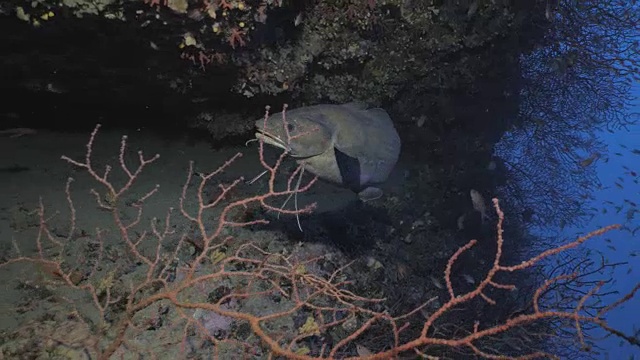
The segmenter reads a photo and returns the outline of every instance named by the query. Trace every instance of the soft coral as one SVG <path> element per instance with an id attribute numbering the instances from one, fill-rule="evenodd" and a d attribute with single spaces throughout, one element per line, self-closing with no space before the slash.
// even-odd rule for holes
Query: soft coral
<path id="1" fill-rule="evenodd" d="M 236 43 L 240 45 L 241 46 L 245 46 L 246 43 L 242 37 L 246 35 L 246 31 L 242 30 L 241 30 L 237 27 L 233 27 L 235 28 L 231 29 L 231 33 L 229 37 L 229 42 L 231 46 L 235 49 L 236 45 Z"/>

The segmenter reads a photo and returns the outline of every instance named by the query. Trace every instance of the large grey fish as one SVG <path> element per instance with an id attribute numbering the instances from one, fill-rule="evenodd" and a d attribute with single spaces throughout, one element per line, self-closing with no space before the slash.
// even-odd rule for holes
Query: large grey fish
<path id="1" fill-rule="evenodd" d="M 341 105 L 324 104 L 293 109 L 285 111 L 286 121 L 283 121 L 282 112 L 273 114 L 269 118 L 256 121 L 257 132 L 255 137 L 268 144 L 289 151 L 289 155 L 293 157 L 308 171 L 327 181 L 346 187 L 358 193 L 360 199 L 364 201 L 377 199 L 382 196 L 382 190 L 374 186 L 386 181 L 397 162 L 401 146 L 401 141 L 392 121 L 386 111 L 379 108 L 367 109 L 366 105 L 359 103 L 350 103 Z"/>

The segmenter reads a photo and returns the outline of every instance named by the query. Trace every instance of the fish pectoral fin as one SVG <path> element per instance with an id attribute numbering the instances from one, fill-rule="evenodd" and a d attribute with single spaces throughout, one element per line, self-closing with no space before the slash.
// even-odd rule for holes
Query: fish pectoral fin
<path id="1" fill-rule="evenodd" d="M 343 186 L 354 191 L 361 189 L 361 165 L 358 159 L 347 154 L 334 147 L 334 154 Z"/>
<path id="2" fill-rule="evenodd" d="M 359 199 L 364 202 L 376 200 L 382 197 L 383 193 L 383 192 L 380 188 L 374 187 L 368 187 L 366 188 L 360 192 L 358 194 Z"/>

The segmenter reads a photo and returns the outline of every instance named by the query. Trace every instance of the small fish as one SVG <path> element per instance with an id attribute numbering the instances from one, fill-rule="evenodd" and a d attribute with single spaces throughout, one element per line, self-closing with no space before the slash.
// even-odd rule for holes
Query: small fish
<path id="1" fill-rule="evenodd" d="M 639 210 L 633 209 L 629 209 L 626 214 L 626 219 L 629 221 L 633 220 L 635 216 L 635 213 Z"/>
<path id="2" fill-rule="evenodd" d="M 46 84 L 46 91 L 57 94 L 62 94 L 66 92 L 66 89 L 55 83 L 51 82 Z"/>
<path id="3" fill-rule="evenodd" d="M 47 79 L 31 79 L 21 83 L 20 85 L 30 91 L 38 92 L 43 91 L 58 94 L 62 94 L 67 92 L 67 89 L 62 85 Z"/>
<path id="4" fill-rule="evenodd" d="M 466 215 L 462 214 L 464 215 L 459 216 L 457 220 L 457 225 L 458 231 L 460 231 L 464 230 L 464 226 Z"/>
<path id="5" fill-rule="evenodd" d="M 440 280 L 435 277 L 432 275 L 429 276 L 434 286 L 435 286 L 439 289 L 443 289 L 444 287 L 440 281 Z"/>
<path id="6" fill-rule="evenodd" d="M 12 166 L 0 168 L 0 173 L 19 173 L 28 171 L 32 170 L 30 168 L 18 165 L 14 165 Z"/>
<path id="7" fill-rule="evenodd" d="M 0 136 L 7 136 L 11 138 L 15 138 L 27 135 L 32 135 L 36 134 L 37 131 L 35 129 L 27 128 L 10 128 L 12 129 L 1 130 L 0 132 Z"/>
<path id="8" fill-rule="evenodd" d="M 373 352 L 364 346 L 359 344 L 357 344 L 356 347 L 356 349 L 358 356 L 362 356 L 361 357 L 374 355 Z"/>
<path id="9" fill-rule="evenodd" d="M 589 157 L 579 162 L 579 165 L 583 168 L 585 168 L 593 164 L 600 156 L 600 155 L 596 153 L 594 154 L 593 154 Z"/>
<path id="10" fill-rule="evenodd" d="M 462 275 L 462 276 L 467 283 L 470 284 L 475 284 L 475 280 L 474 279 L 471 275 L 465 274 Z"/>
<path id="11" fill-rule="evenodd" d="M 553 12 L 549 3 L 548 1 L 545 10 L 545 17 L 547 20 L 551 20 L 553 16 Z"/>
<path id="12" fill-rule="evenodd" d="M 481 216 L 482 223 L 484 224 L 485 219 L 488 220 L 492 220 L 489 216 L 485 200 L 483 196 L 475 189 L 470 189 L 470 195 L 471 199 L 474 210 L 479 212 Z"/>

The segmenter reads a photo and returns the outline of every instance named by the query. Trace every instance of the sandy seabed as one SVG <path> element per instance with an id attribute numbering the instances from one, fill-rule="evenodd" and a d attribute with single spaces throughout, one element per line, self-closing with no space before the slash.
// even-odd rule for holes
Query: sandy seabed
<path id="1" fill-rule="evenodd" d="M 15 138 L 5 137 L 0 139 L 0 209 L 0 260 L 5 261 L 18 255 L 14 245 L 18 245 L 21 255 L 32 256 L 37 253 L 36 239 L 39 225 L 36 211 L 41 198 L 47 217 L 53 216 L 55 235 L 63 237 L 68 230 L 69 208 L 64 190 L 68 178 L 72 177 L 71 195 L 77 214 L 75 229 L 83 235 L 90 236 L 98 229 L 114 231 L 113 220 L 109 213 L 98 207 L 92 189 L 103 197 L 107 189 L 81 169 L 60 158 L 64 155 L 79 162 L 84 161 L 90 134 L 72 133 L 39 132 Z M 213 149 L 209 143 L 191 141 L 187 138 L 168 140 L 153 133 L 131 130 L 126 133 L 101 127 L 93 145 L 92 163 L 101 175 L 108 163 L 113 169 L 109 178 L 117 185 L 122 185 L 126 180 L 118 159 L 122 135 L 128 135 L 125 162 L 133 172 L 139 164 L 137 151 L 141 150 L 147 159 L 159 153 L 159 158 L 144 169 L 125 198 L 132 201 L 159 185 L 159 191 L 146 201 L 141 223 L 149 223 L 154 219 L 164 219 L 169 208 L 178 209 L 180 195 L 188 174 L 189 161 L 193 161 L 195 173 L 212 171 L 239 152 L 244 155 L 208 185 L 212 192 L 219 183 L 228 184 L 241 177 L 249 181 L 263 170 L 259 161 L 257 143 L 231 148 Z M 46 283 L 34 284 L 31 276 L 38 271 L 34 266 L 18 264 L 0 269 L 0 332 L 11 333 L 30 321 L 36 320 L 59 309 L 34 305 L 24 296 L 32 296 L 39 286 L 47 287 Z M 356 195 L 347 190 L 325 183 L 317 183 L 309 192 L 299 195 L 299 207 L 316 202 L 318 212 L 330 211 L 345 206 L 356 199 Z M 251 184 L 242 182 L 231 196 L 249 196 L 265 192 L 267 176 Z M 180 216 L 173 216 L 172 225 L 178 229 L 191 227 L 188 220 Z M 77 308 L 88 308 L 92 306 L 90 297 L 74 297 Z M 289 161 L 283 168 L 283 172 L 294 171 L 296 164 Z M 63 323 L 40 331 L 54 331 L 64 328 Z M 275 161 L 277 153 L 265 152 L 268 161 Z M 68 332 L 84 330 L 76 328 Z M 191 189 L 196 184 L 192 179 Z M 292 200 L 287 207 L 294 206 Z"/>

